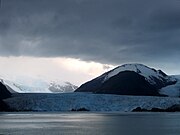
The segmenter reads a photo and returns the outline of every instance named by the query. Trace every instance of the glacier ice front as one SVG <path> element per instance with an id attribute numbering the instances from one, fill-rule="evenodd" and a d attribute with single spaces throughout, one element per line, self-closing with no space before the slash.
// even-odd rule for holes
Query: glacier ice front
<path id="1" fill-rule="evenodd" d="M 77 110 L 81 108 L 84 108 L 91 111 L 116 111 L 129 112 L 138 107 L 145 108 L 143 109 L 151 110 L 152 108 L 156 108 L 165 109 L 174 105 L 179 104 L 180 104 L 180 98 L 163 97 L 145 96 L 134 96 L 112 95 L 103 94 L 71 93 L 64 93 L 62 94 L 21 94 L 8 99 L 4 100 L 9 106 L 15 110 L 20 111 L 66 111 Z"/>

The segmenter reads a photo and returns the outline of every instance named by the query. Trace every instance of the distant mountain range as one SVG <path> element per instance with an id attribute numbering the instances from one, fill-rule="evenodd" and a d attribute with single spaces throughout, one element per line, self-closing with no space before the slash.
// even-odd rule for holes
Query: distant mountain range
<path id="1" fill-rule="evenodd" d="M 98 77 L 92 80 L 81 85 L 75 92 L 88 92 L 104 94 L 109 94 L 128 95 L 132 95 L 153 96 L 180 96 L 180 82 L 178 78 L 180 77 L 176 76 L 169 76 L 163 72 L 164 71 L 154 69 L 141 64 L 127 64 L 120 66 L 110 71 L 105 73 Z"/>
<path id="2" fill-rule="evenodd" d="M 12 81 L 4 79 L 1 79 L 2 84 L 4 84 L 11 93 L 63 93 L 74 92 L 78 87 L 74 85 L 69 82 L 55 81 L 50 81 L 50 82 L 39 79 L 34 80 L 32 79 L 30 84 L 17 81 Z"/>
<path id="3" fill-rule="evenodd" d="M 164 73 L 163 71 L 148 67 L 142 64 L 124 64 L 126 65 L 119 66 L 112 70 L 107 72 L 92 80 L 81 85 L 79 88 L 69 82 L 57 81 L 47 81 L 40 79 L 34 79 L 30 78 L 30 79 L 24 82 L 22 81 L 13 81 L 6 79 L 0 78 L 0 82 L 5 85 L 8 90 L 12 93 L 58 93 L 81 92 L 88 92 L 100 94 L 106 94 L 129 95 L 152 96 L 168 96 L 179 97 L 180 95 L 180 76 L 170 76 Z"/>

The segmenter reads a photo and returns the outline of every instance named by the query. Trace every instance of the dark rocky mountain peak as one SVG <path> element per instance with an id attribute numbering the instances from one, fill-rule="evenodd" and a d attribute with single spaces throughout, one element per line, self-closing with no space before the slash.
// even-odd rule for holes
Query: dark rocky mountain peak
<path id="1" fill-rule="evenodd" d="M 98 93 L 109 94 L 130 95 L 141 95 L 150 96 L 154 95 L 158 96 L 160 95 L 158 91 L 160 89 L 168 85 L 174 84 L 176 83 L 176 79 L 170 76 L 166 75 L 163 71 L 148 67 L 142 64 L 124 64 L 126 65 L 119 66 L 112 70 L 107 72 L 96 78 L 80 86 L 76 91 L 77 92 L 89 92 Z"/>

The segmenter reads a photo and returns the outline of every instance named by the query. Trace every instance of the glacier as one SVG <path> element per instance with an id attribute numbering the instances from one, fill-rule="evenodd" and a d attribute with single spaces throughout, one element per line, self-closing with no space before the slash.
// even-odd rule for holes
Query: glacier
<path id="1" fill-rule="evenodd" d="M 153 108 L 167 109 L 167 108 L 177 104 L 180 104 L 180 98 L 173 97 L 165 97 L 143 96 L 132 96 L 116 95 L 98 94 L 86 93 L 80 92 L 82 93 L 76 92 L 78 93 L 69 93 L 57 94 L 53 93 L 45 94 L 47 93 L 41 94 L 16 94 L 11 98 L 5 99 L 4 102 L 8 105 L 9 105 L 11 109 L 18 111 L 70 111 L 73 109 L 77 110 L 81 108 L 86 108 L 87 110 L 94 111 L 112 111 L 129 112 L 138 107 L 140 107 L 149 110 Z"/>

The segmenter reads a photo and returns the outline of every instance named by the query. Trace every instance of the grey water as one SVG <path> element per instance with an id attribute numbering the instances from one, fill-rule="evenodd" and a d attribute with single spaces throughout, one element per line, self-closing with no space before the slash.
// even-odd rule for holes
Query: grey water
<path id="1" fill-rule="evenodd" d="M 82 112 L 84 113 L 78 112 L 50 113 L 47 112 L 45 113 L 30 112 L 25 113 L 0 113 L 0 134 L 15 135 L 74 135 L 180 135 L 180 113 L 120 113 L 116 112 L 112 113 L 104 113 Z"/>

